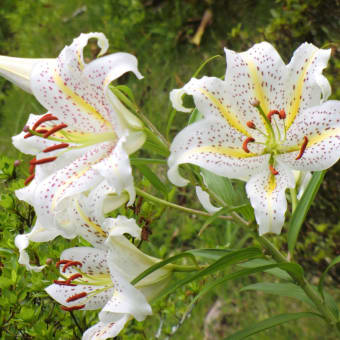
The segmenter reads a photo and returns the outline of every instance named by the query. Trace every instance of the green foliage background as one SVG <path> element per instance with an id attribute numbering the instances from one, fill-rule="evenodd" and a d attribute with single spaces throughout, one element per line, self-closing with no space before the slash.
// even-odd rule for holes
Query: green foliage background
<path id="1" fill-rule="evenodd" d="M 169 91 L 187 82 L 203 60 L 217 54 L 223 55 L 206 66 L 203 73 L 207 75 L 222 75 L 225 69 L 223 47 L 241 51 L 263 40 L 271 41 L 287 63 L 295 49 L 305 40 L 321 47 L 332 48 L 333 55 L 326 73 L 332 84 L 334 99 L 340 99 L 340 50 L 339 43 L 340 21 L 340 0 L 243 0 L 239 1 L 199 0 L 103 0 L 99 1 L 83 0 L 37 0 L 33 1 L 13 0 L 1 0 L 0 15 L 0 54 L 21 57 L 54 57 L 81 32 L 103 31 L 110 41 L 110 52 L 121 51 L 130 52 L 138 57 L 140 70 L 145 77 L 141 82 L 128 75 L 119 80 L 132 88 L 138 104 L 161 131 L 165 132 L 171 108 L 168 97 Z M 80 333 L 69 313 L 64 312 L 43 290 L 57 275 L 54 264 L 64 248 L 86 243 L 80 239 L 70 241 L 58 239 L 51 244 L 33 244 L 31 254 L 37 264 L 52 262 L 42 273 L 30 273 L 17 264 L 18 253 L 14 245 L 14 236 L 29 230 L 34 218 L 33 210 L 15 198 L 13 191 L 22 186 L 27 173 L 26 158 L 11 146 L 10 137 L 18 133 L 24 125 L 29 113 L 41 114 L 45 111 L 34 98 L 0 78 L 0 165 L 1 172 L 0 229 L 0 339 L 80 339 Z M 240 293 L 239 289 L 245 284 L 256 282 L 256 275 L 249 279 L 219 287 L 196 306 L 191 315 L 175 333 L 173 327 L 179 324 L 187 306 L 204 282 L 191 284 L 176 294 L 153 306 L 154 316 L 143 323 L 131 322 L 118 339 L 153 339 L 162 323 L 160 339 L 221 339 L 250 323 L 287 310 L 303 311 L 302 305 L 294 301 L 253 292 Z M 166 257 L 185 249 L 196 247 L 224 247 L 237 248 L 253 242 L 250 236 L 229 223 L 215 221 L 200 238 L 197 234 L 206 219 L 181 214 L 143 201 L 141 215 L 153 219 L 151 240 L 143 244 L 142 249 L 155 256 Z M 339 187 L 340 169 L 338 164 L 329 171 L 300 235 L 297 256 L 306 267 L 312 280 L 320 273 L 335 256 L 340 238 L 340 191 Z M 332 339 L 321 322 L 306 319 L 257 335 L 252 339 L 294 339 Z M 199 208 L 192 187 L 173 191 L 169 195 L 184 205 Z M 190 42 L 206 9 L 212 9 L 212 20 L 205 30 L 199 47 Z M 96 314 L 78 311 L 73 313 L 83 330 L 96 322 Z M 178 112 L 170 131 L 170 139 L 187 123 L 188 115 Z M 205 316 L 218 301 L 222 305 L 213 322 L 209 324 Z M 326 283 L 332 292 L 339 283 L 339 277 L 334 269 Z M 146 178 L 136 171 L 136 178 L 146 190 L 154 191 Z M 165 175 L 166 167 L 159 166 L 154 169 L 168 187 Z M 91 44 L 86 53 L 90 57 L 95 53 L 95 46 Z M 276 242 L 285 249 L 285 236 Z M 15 159 L 23 161 L 19 167 L 12 167 Z M 125 213 L 133 215 L 132 210 Z"/>

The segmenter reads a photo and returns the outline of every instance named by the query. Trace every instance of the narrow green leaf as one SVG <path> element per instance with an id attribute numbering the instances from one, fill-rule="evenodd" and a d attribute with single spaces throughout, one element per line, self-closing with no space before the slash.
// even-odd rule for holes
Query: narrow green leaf
<path id="1" fill-rule="evenodd" d="M 245 268 L 254 268 L 267 265 L 275 264 L 276 262 L 272 260 L 260 259 L 255 259 L 241 264 L 238 266 Z M 272 275 L 284 280 L 289 281 L 293 280 L 292 279 L 288 273 L 283 270 L 279 268 L 274 268 L 272 269 L 265 270 L 265 271 Z"/>
<path id="2" fill-rule="evenodd" d="M 137 164 L 136 166 L 141 172 L 149 181 L 156 189 L 162 192 L 166 195 L 168 192 L 168 190 L 166 186 L 158 177 L 147 165 L 141 164 Z"/>
<path id="3" fill-rule="evenodd" d="M 288 235 L 288 249 L 291 255 L 292 255 L 295 247 L 299 232 L 309 209 L 323 180 L 326 170 L 318 172 L 314 172 L 314 173 L 307 187 L 292 216 L 289 224 Z"/>
<path id="4" fill-rule="evenodd" d="M 224 256 L 224 255 L 229 254 L 234 250 L 230 249 L 217 249 L 213 248 L 211 249 L 195 249 L 187 251 L 187 252 L 192 254 L 197 257 L 201 257 L 206 259 L 217 260 Z"/>
<path id="5" fill-rule="evenodd" d="M 300 313 L 282 314 L 269 318 L 265 320 L 261 321 L 233 334 L 224 340 L 241 340 L 246 338 L 250 336 L 261 332 L 287 322 L 299 319 L 305 317 L 313 317 L 317 316 L 320 317 L 319 314 L 308 312 L 302 312 Z"/>
<path id="6" fill-rule="evenodd" d="M 172 124 L 177 112 L 176 109 L 172 109 L 170 112 L 169 118 L 167 124 L 166 131 L 165 135 L 168 140 L 169 140 L 170 129 L 171 129 Z"/>
<path id="7" fill-rule="evenodd" d="M 134 279 L 130 283 L 134 285 L 153 272 L 162 267 L 170 263 L 172 263 L 181 258 L 185 257 L 189 257 L 194 263 L 198 268 L 198 264 L 195 258 L 195 256 L 187 252 L 184 252 L 171 257 L 165 260 L 161 261 L 150 267 L 146 270 L 140 274 Z"/>
<path id="8" fill-rule="evenodd" d="M 213 289 L 217 286 L 228 281 L 236 279 L 241 277 L 248 276 L 255 273 L 260 272 L 264 272 L 277 269 L 277 270 L 281 270 L 278 268 L 281 267 L 283 263 L 270 263 L 272 264 L 261 265 L 247 269 L 240 270 L 232 273 L 213 281 L 205 286 L 203 288 L 200 292 L 193 300 L 187 309 L 186 313 L 191 310 L 191 307 L 204 295 Z M 263 260 L 261 259 L 256 259 L 245 263 L 248 263 L 259 260 Z M 286 274 L 283 270 L 282 273 Z M 264 260 L 264 261 L 268 262 L 270 261 Z M 243 267 L 243 264 L 239 265 Z"/>
<path id="9" fill-rule="evenodd" d="M 135 102 L 135 99 L 132 91 L 128 86 L 124 85 L 116 85 L 115 87 L 125 94 L 126 95 L 134 102 Z"/>
<path id="10" fill-rule="evenodd" d="M 322 296 L 323 296 L 323 287 L 325 278 L 329 270 L 334 266 L 339 263 L 340 263 L 340 256 L 337 256 L 337 257 L 333 259 L 322 274 L 319 281 L 318 288 L 319 291 Z"/>
<path id="11" fill-rule="evenodd" d="M 162 291 L 155 301 L 156 301 L 169 294 L 175 291 L 179 288 L 186 284 L 195 280 L 214 273 L 227 267 L 231 265 L 239 263 L 245 260 L 248 260 L 253 258 L 257 258 L 262 256 L 262 251 L 258 248 L 253 247 L 234 251 L 225 255 L 216 261 L 206 268 L 193 274 L 188 276 L 181 280 L 177 281 L 170 285 Z"/>
<path id="12" fill-rule="evenodd" d="M 280 283 L 260 282 L 262 283 L 257 283 L 249 285 L 239 290 L 244 291 L 250 290 L 261 291 L 265 293 L 282 296 L 294 298 L 304 302 L 315 308 L 315 306 L 311 299 L 306 295 L 303 289 L 293 283 Z"/>

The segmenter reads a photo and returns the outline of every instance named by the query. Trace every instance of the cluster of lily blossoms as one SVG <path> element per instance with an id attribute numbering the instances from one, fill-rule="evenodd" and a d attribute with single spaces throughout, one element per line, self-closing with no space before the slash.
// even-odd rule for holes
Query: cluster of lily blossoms
<path id="1" fill-rule="evenodd" d="M 108 41 L 102 33 L 80 34 L 70 45 L 65 47 L 56 59 L 23 59 L 0 56 L 0 74 L 35 96 L 48 111 L 43 116 L 31 114 L 22 132 L 13 138 L 13 144 L 22 152 L 33 156 L 29 165 L 29 174 L 24 188 L 16 191 L 17 197 L 33 206 L 37 215 L 35 224 L 30 233 L 16 236 L 15 243 L 20 252 L 19 262 L 30 270 L 39 271 L 45 268 L 31 265 L 26 250 L 30 241 L 37 242 L 49 241 L 60 235 L 66 238 L 81 236 L 91 243 L 93 247 L 78 247 L 65 250 L 56 265 L 60 268 L 60 278 L 46 289 L 47 293 L 61 304 L 64 311 L 101 309 L 98 323 L 83 333 L 83 339 L 104 339 L 116 336 L 131 318 L 141 321 L 152 312 L 149 303 L 167 283 L 171 275 L 171 266 L 165 266 L 133 285 L 129 282 L 160 260 L 143 253 L 122 234 L 128 234 L 137 240 L 141 238 L 141 230 L 135 220 L 120 216 L 114 219 L 105 217 L 106 213 L 114 210 L 124 204 L 130 205 L 134 203 L 135 193 L 129 155 L 139 149 L 145 141 L 142 124 L 118 99 L 109 89 L 110 83 L 125 73 L 132 71 L 140 80 L 142 76 L 138 71 L 136 57 L 127 53 L 115 53 L 94 60 L 89 63 L 84 63 L 83 50 L 91 38 L 97 39 L 100 50 L 99 56 L 105 54 L 108 48 Z"/>
<path id="2" fill-rule="evenodd" d="M 102 33 L 81 34 L 70 46 L 66 46 L 56 59 L 22 59 L 0 56 L 0 74 L 34 95 L 48 112 L 41 116 L 31 114 L 22 132 L 13 138 L 14 145 L 22 152 L 33 156 L 24 188 L 17 191 L 16 196 L 34 207 L 37 217 L 32 232 L 17 236 L 15 242 L 20 252 L 19 262 L 31 270 L 42 270 L 44 266 L 31 266 L 26 250 L 30 241 L 41 242 L 49 241 L 60 235 L 66 238 L 83 237 L 94 246 L 65 249 L 56 265 L 60 268 L 60 277 L 45 290 L 67 311 L 100 309 L 99 322 L 84 333 L 83 339 L 104 339 L 117 335 L 131 317 L 141 321 L 152 312 L 149 303 L 169 281 L 172 267 L 168 265 L 154 272 L 134 286 L 129 282 L 159 260 L 143 253 L 122 234 L 128 234 L 139 240 L 141 231 L 135 220 L 120 216 L 106 219 L 105 214 L 125 204 L 132 205 L 136 197 L 129 155 L 139 149 L 145 141 L 142 124 L 119 100 L 109 89 L 109 84 L 123 74 L 131 71 L 140 79 L 136 57 L 126 53 L 115 53 L 84 63 L 83 50 L 90 38 L 96 38 L 101 51 L 99 55 L 105 55 L 109 44 Z M 289 64 L 285 65 L 273 46 L 264 42 L 254 46 L 246 52 L 238 53 L 226 49 L 227 69 L 223 80 L 213 77 L 193 78 L 183 88 L 174 90 L 169 95 L 175 109 L 186 112 L 193 110 L 182 105 L 183 94 L 191 95 L 203 119 L 184 128 L 175 138 L 170 149 L 168 178 L 176 185 L 183 186 L 189 182 L 179 173 L 179 165 L 186 163 L 195 164 L 220 176 L 247 181 L 246 190 L 255 213 L 260 235 L 271 232 L 279 234 L 284 223 L 287 204 L 285 193 L 287 188 L 294 188 L 300 183 L 300 197 L 310 178 L 310 171 L 327 169 L 340 158 L 340 101 L 326 101 L 330 94 L 330 85 L 322 73 L 328 62 L 331 50 L 323 50 L 306 43 L 298 48 Z M 210 204 L 208 193 L 197 187 L 197 195 L 206 209 L 213 212 L 219 209 Z"/>

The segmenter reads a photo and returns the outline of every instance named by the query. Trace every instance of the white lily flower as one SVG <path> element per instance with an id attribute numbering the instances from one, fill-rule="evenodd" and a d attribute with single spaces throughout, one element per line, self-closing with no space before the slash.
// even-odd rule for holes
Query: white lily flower
<path id="1" fill-rule="evenodd" d="M 142 77 L 137 68 L 137 60 L 133 55 L 126 53 L 117 53 L 96 59 L 87 64 L 83 61 L 83 50 L 89 39 L 96 38 L 101 51 L 99 55 L 105 54 L 108 48 L 108 42 L 103 33 L 80 34 L 70 46 L 66 46 L 56 59 L 24 59 L 0 57 L 0 74 L 27 90 L 32 92 L 41 104 L 48 110 L 47 114 L 40 116 L 31 114 L 23 132 L 13 138 L 14 145 L 22 152 L 35 155 L 30 164 L 30 175 L 26 181 L 27 187 L 16 191 L 18 198 L 32 204 L 37 214 L 37 226 L 43 226 L 54 234 L 56 230 L 60 230 L 60 235 L 70 238 L 76 236 L 75 228 L 62 217 L 62 206 L 73 207 L 72 201 L 74 196 L 98 188 L 96 192 L 98 196 L 110 194 L 113 199 L 125 203 L 127 192 L 130 206 L 135 200 L 135 192 L 129 155 L 141 147 L 145 140 L 141 122 L 128 110 L 109 89 L 109 84 L 123 74 L 130 71 L 140 79 Z M 108 204 L 111 199 L 105 199 L 103 204 Z M 47 241 L 51 238 L 44 232 Z"/>
<path id="2" fill-rule="evenodd" d="M 195 188 L 197 197 L 204 209 L 210 213 L 215 213 L 222 209 L 221 207 L 216 207 L 211 203 L 209 194 L 205 191 L 199 186 L 196 186 Z"/>
<path id="3" fill-rule="evenodd" d="M 204 115 L 204 119 L 188 126 L 178 134 L 172 143 L 168 174 L 169 178 L 175 185 L 183 186 L 189 182 L 178 173 L 178 165 L 185 163 L 194 164 L 213 172 L 218 175 L 247 181 L 246 190 L 254 209 L 260 235 L 270 232 L 279 234 L 283 225 L 287 204 L 285 194 L 286 188 L 294 188 L 295 180 L 292 170 L 307 171 L 323 170 L 333 165 L 340 158 L 340 101 L 326 101 L 330 93 L 330 85 L 321 72 L 326 67 L 330 54 L 330 50 L 317 49 L 314 45 L 305 43 L 296 50 L 290 63 L 285 65 L 278 53 L 269 43 L 264 42 L 255 45 L 246 52 L 240 53 L 225 49 L 227 64 L 225 80 L 212 77 L 193 78 L 181 89 L 172 91 L 170 97 L 175 108 L 187 111 L 182 102 L 182 94 L 192 95 L 197 109 Z"/>
<path id="4" fill-rule="evenodd" d="M 146 316 L 152 313 L 149 303 L 167 283 L 171 274 L 170 266 L 166 266 L 156 271 L 133 286 L 129 283 L 137 276 L 159 260 L 143 253 L 124 237 L 122 233 L 128 233 L 138 239 L 141 234 L 141 230 L 136 224 L 134 220 L 123 217 L 115 219 L 108 219 L 104 225 L 109 236 L 106 242 L 107 250 L 85 247 L 72 248 L 63 252 L 57 265 L 60 265 L 62 277 L 45 289 L 50 296 L 63 305 L 62 309 L 69 311 L 78 309 L 87 310 L 102 309 L 99 315 L 99 322 L 83 334 L 83 340 L 97 339 L 101 340 L 116 336 L 124 326 L 127 321 L 134 317 L 139 321 L 144 320 Z"/>

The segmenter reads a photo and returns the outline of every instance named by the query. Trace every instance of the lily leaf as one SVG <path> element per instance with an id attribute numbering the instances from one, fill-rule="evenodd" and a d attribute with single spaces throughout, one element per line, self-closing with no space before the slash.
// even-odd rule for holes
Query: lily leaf
<path id="1" fill-rule="evenodd" d="M 326 170 L 318 172 L 315 172 L 313 175 L 305 191 L 294 212 L 292 216 L 289 224 L 288 235 L 288 249 L 290 254 L 292 255 L 295 247 L 299 232 L 309 209 L 323 180 Z"/>
<path id="2" fill-rule="evenodd" d="M 305 317 L 316 317 L 314 316 L 322 317 L 318 314 L 309 312 L 303 312 L 299 313 L 290 313 L 277 315 L 268 319 L 261 321 L 233 334 L 224 340 L 241 340 L 246 338 L 250 336 L 261 332 L 287 322 L 299 319 Z"/>
<path id="3" fill-rule="evenodd" d="M 320 280 L 318 285 L 318 289 L 321 295 L 323 296 L 323 288 L 324 282 L 326 275 L 331 268 L 337 264 L 340 263 L 340 256 L 337 256 L 337 257 L 333 259 L 322 274 L 320 278 Z"/>

